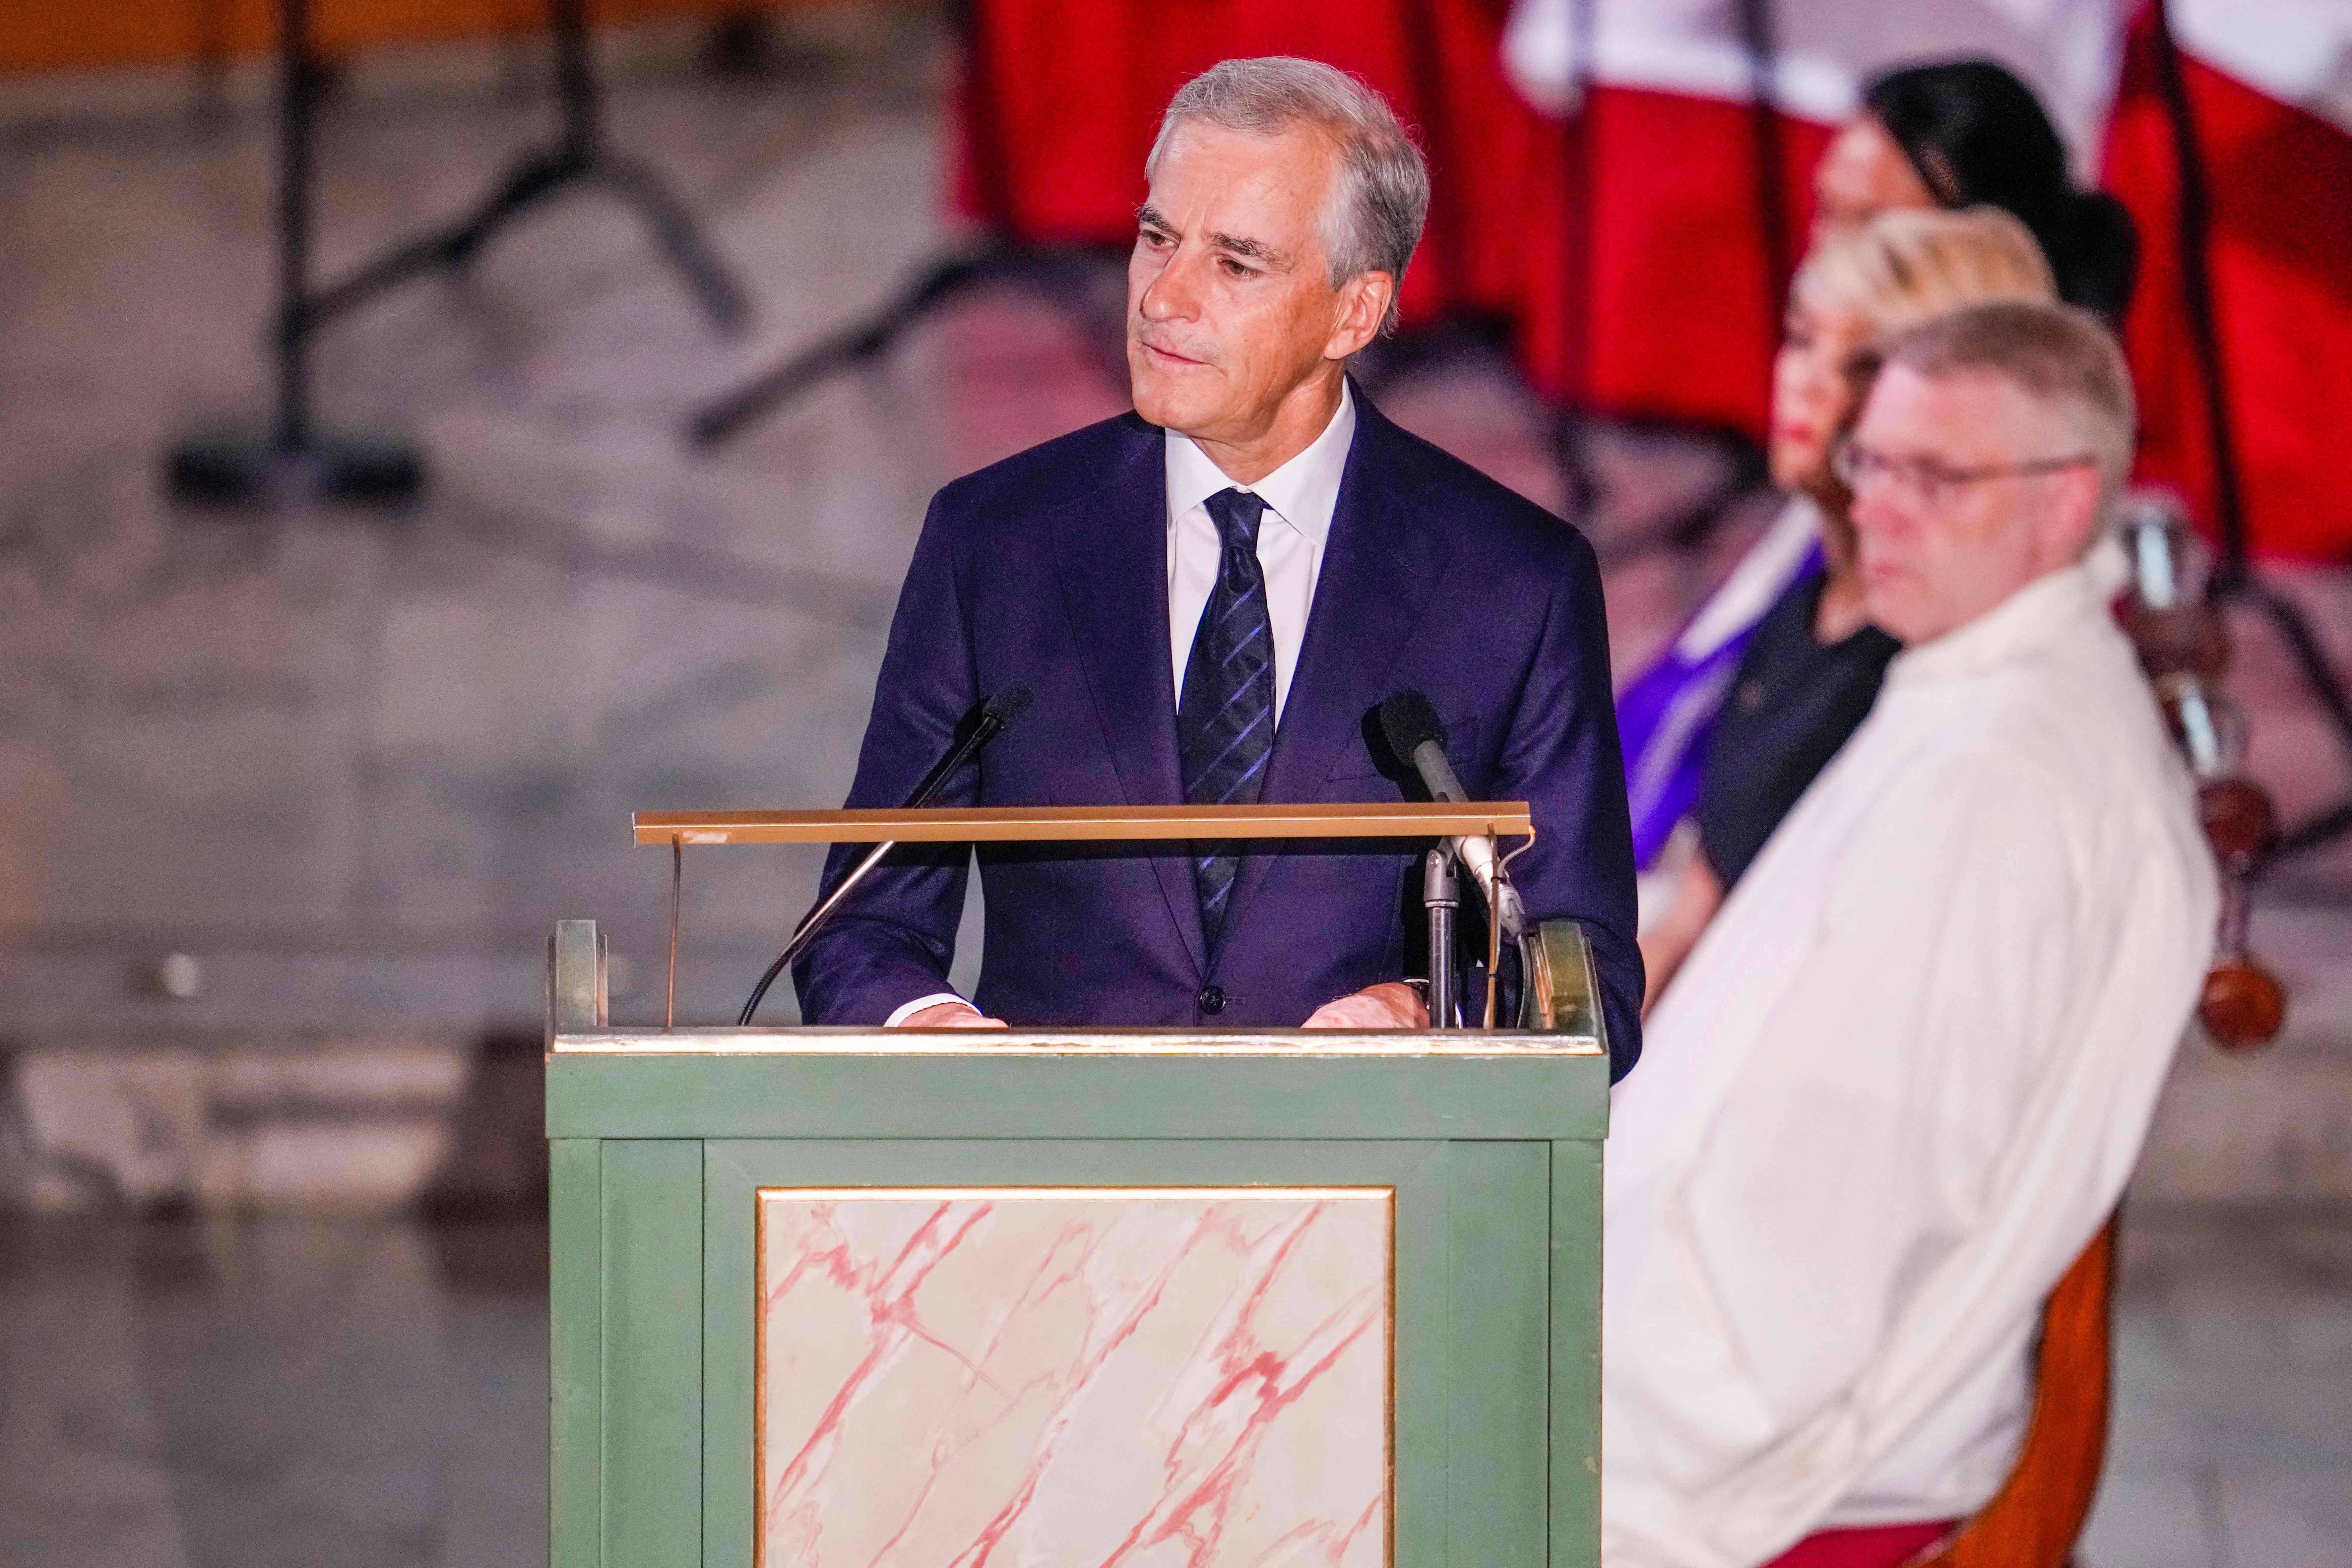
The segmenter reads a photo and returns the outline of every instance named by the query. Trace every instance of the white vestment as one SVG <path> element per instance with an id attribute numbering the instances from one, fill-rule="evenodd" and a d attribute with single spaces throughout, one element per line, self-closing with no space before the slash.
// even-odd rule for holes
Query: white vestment
<path id="1" fill-rule="evenodd" d="M 1787 817 L 1706 931 L 1651 1019 L 1640 1064 L 1615 1092 L 1605 1166 L 1602 1557 L 1607 1568 L 1752 1568 L 1823 1527 L 1963 1518 L 1990 1499 L 2013 1459 L 2030 1405 L 2029 1352 L 2045 1295 L 2117 1202 L 2210 955 L 2217 902 L 2214 869 L 2192 814 L 2190 786 L 2091 564 L 2044 576 L 1973 623 L 1896 658 L 1874 711 Z"/>

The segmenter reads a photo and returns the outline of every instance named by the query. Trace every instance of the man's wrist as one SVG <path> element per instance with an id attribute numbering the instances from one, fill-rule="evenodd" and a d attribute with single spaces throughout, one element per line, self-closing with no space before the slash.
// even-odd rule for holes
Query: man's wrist
<path id="1" fill-rule="evenodd" d="M 886 1019 L 883 1026 L 893 1028 L 900 1026 L 911 1016 L 929 1007 L 950 1004 L 972 1006 L 967 999 L 951 991 L 943 991 L 915 998 L 893 1010 Z"/>

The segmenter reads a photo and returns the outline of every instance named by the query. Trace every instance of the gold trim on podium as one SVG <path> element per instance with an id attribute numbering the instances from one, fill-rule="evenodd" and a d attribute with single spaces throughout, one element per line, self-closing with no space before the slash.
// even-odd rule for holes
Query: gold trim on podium
<path id="1" fill-rule="evenodd" d="M 636 845 L 801 843 L 1119 841 L 1373 837 L 1419 838 L 1466 835 L 1526 837 L 1534 832 L 1527 802 L 1448 803 L 1397 802 L 1386 804 L 1285 804 L 1232 806 L 1182 805 L 709 812 L 638 812 L 632 817 Z"/>
<path id="2" fill-rule="evenodd" d="M 1396 1188 L 1386 1184 L 1251 1184 L 1215 1185 L 1162 1185 L 1145 1183 L 1082 1184 L 1064 1183 L 1017 1184 L 998 1182 L 963 1184 L 765 1185 L 755 1188 L 755 1198 L 815 1201 L 1129 1201 L 1144 1200 L 1208 1202 L 1284 1200 L 1305 1201 L 1378 1201 L 1393 1207 Z"/>
<path id="3" fill-rule="evenodd" d="M 785 1028 L 609 1028 L 554 1034 L 547 1048 L 557 1055 L 932 1057 L 1224 1057 L 1276 1058 L 1338 1057 L 1441 1058 L 1599 1056 L 1606 1053 L 1597 1036 L 1541 1031 L 1303 1030 L 1181 1032 L 1164 1029 L 864 1029 L 799 1026 Z"/>

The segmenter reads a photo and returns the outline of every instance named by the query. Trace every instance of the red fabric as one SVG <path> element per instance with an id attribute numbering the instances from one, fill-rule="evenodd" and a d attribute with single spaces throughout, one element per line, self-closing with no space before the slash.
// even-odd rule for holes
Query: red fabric
<path id="1" fill-rule="evenodd" d="M 2352 137 L 2335 125 L 2270 98 L 2189 57 L 2182 62 L 2214 205 L 2210 252 L 2217 319 L 2249 538 L 2258 551 L 2333 560 L 2352 556 Z M 2142 237 L 2142 277 L 2125 333 L 2142 408 L 2141 476 L 2181 489 L 2209 531 L 2216 523 L 2212 458 L 2206 431 L 2204 393 L 2189 336 L 2177 251 L 2178 174 L 2157 75 L 2154 33 L 2145 17 L 2134 27 L 2107 146 L 2107 183 L 2132 210 Z"/>
<path id="2" fill-rule="evenodd" d="M 1955 1526 L 1956 1521 L 1825 1531 L 1808 1537 L 1765 1566 L 1769 1568 L 1898 1568 L 1942 1540 Z"/>
<path id="3" fill-rule="evenodd" d="M 1122 244 L 1133 236 L 1133 215 L 1144 194 L 1142 164 L 1165 102 L 1183 81 L 1223 58 L 1282 53 L 1322 59 L 1367 79 L 1420 133 L 1433 167 L 1430 223 L 1400 304 L 1409 319 L 1425 320 L 1460 305 L 1508 309 L 1518 282 L 1512 247 L 1493 245 L 1518 198 L 1517 169 L 1538 122 L 1501 80 L 1499 49 L 1503 7 L 1487 0 L 1355 5 L 1317 0 L 980 0 L 961 94 L 961 132 L 955 184 L 961 208 L 999 232 L 1029 243 Z"/>
<path id="4" fill-rule="evenodd" d="M 1499 57 L 1507 0 L 978 0 L 963 84 L 956 188 L 960 207 L 997 232 L 1028 243 L 1124 244 L 1145 189 L 1140 167 L 1165 100 L 1183 80 L 1223 58 L 1284 52 L 1324 59 L 1365 78 L 1417 129 L 1433 163 L 1433 204 L 1428 230 L 1400 300 L 1409 324 L 1464 308 L 1513 317 L 1528 376 L 1544 394 L 1610 413 L 1730 427 L 1760 437 L 1780 306 L 1754 190 L 1756 118 L 1743 106 L 1668 93 L 1604 87 L 1591 93 L 1589 111 L 1567 127 L 1538 115 L 1507 83 Z M 1790 248 L 1801 248 L 1810 211 L 1809 171 L 1830 133 L 1825 126 L 1780 121 Z"/>
<path id="5" fill-rule="evenodd" d="M 1431 224 L 1401 300 L 1409 323 L 1465 308 L 1509 315 L 1528 378 L 1546 395 L 1606 413 L 1762 433 L 1782 283 L 1769 261 L 1756 189 L 1757 119 L 1746 106 L 1661 91 L 1601 86 L 1569 126 L 1535 114 L 1505 81 L 1498 51 L 1507 0 L 974 0 L 955 185 L 961 207 L 1001 234 L 1029 243 L 1124 244 L 1144 190 L 1141 165 L 1162 106 L 1181 82 L 1222 58 L 1278 52 L 1321 58 L 1366 78 L 1419 130 L 1433 165 Z M 2352 553 L 2352 136 L 2191 59 L 2185 66 L 2215 195 L 2214 279 L 2249 532 L 2257 549 L 2332 560 Z M 2109 183 L 2132 209 L 2143 234 L 2143 279 L 2126 335 L 2143 405 L 2142 476 L 2179 487 L 2212 527 L 2212 473 L 2175 253 L 2176 174 L 2145 19 L 2135 28 L 2107 151 Z M 1789 247 L 1800 249 L 1810 216 L 1810 174 L 1831 128 L 1783 118 L 1778 123 Z"/>
<path id="6" fill-rule="evenodd" d="M 1543 137 L 1514 224 L 1494 242 L 1524 247 L 1528 264 L 1522 293 L 1521 361 L 1539 392 L 1612 414 L 1726 427 L 1761 439 L 1766 424 L 1770 363 L 1780 337 L 1782 293 L 1811 219 L 1811 172 L 1832 132 L 1830 127 L 1780 116 L 1777 122 L 1787 253 L 1770 258 L 1758 190 L 1758 113 L 1748 106 L 1674 93 L 1605 85 L 1591 90 L 1583 114 Z"/>

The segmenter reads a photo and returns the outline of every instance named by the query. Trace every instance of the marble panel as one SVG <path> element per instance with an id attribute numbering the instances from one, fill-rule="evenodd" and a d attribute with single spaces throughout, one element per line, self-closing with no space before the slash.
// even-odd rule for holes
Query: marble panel
<path id="1" fill-rule="evenodd" d="M 930 1568 L 1087 1563 L 1108 1568 L 1375 1567 L 1390 1555 L 1392 1193 L 1387 1189 L 763 1189 L 761 1194 L 760 1528 L 761 1568 Z"/>

